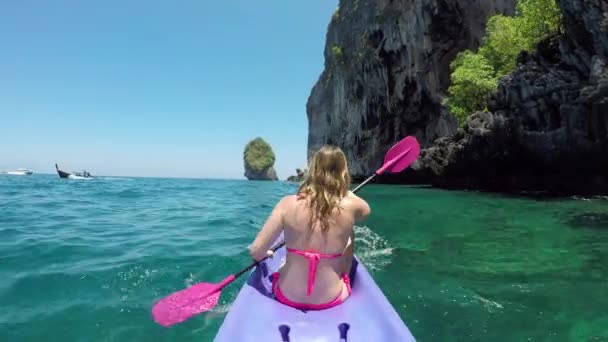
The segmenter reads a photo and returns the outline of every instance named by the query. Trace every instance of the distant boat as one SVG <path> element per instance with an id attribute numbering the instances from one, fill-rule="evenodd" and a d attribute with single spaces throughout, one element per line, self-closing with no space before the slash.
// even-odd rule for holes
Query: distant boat
<path id="1" fill-rule="evenodd" d="M 29 169 L 25 168 L 17 168 L 19 169 L 4 172 L 5 174 L 12 175 L 20 175 L 18 176 L 32 175 L 33 173 L 33 171 Z"/>
<path id="2" fill-rule="evenodd" d="M 81 173 L 79 172 L 67 172 L 59 169 L 57 164 L 55 164 L 56 169 L 58 174 L 60 178 L 79 179 L 89 179 L 96 178 L 93 176 L 88 172 L 86 170 Z"/>

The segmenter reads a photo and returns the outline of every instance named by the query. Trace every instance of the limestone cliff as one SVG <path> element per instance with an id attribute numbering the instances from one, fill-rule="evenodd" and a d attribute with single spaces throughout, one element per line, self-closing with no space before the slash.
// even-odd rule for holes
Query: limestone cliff
<path id="1" fill-rule="evenodd" d="M 439 186 L 477 188 L 504 191 L 522 190 L 543 191 L 560 194 L 608 194 L 608 4 L 605 0 L 560 0 L 559 4 L 564 18 L 564 34 L 541 43 L 536 53 L 520 53 L 517 71 L 503 79 L 490 107 L 491 113 L 477 113 L 452 137 L 439 139 L 434 146 L 422 151 L 420 161 L 409 174 L 410 180 L 432 183 Z"/>
<path id="2" fill-rule="evenodd" d="M 457 129 L 456 120 L 439 105 L 449 84 L 449 64 L 458 52 L 479 46 L 488 17 L 498 13 L 512 14 L 516 0 L 341 0 L 328 28 L 325 52 L 325 68 L 313 89 L 307 104 L 307 112 L 309 124 L 308 155 L 325 143 L 335 144 L 345 150 L 354 178 L 367 176 L 380 166 L 385 152 L 396 140 L 407 135 L 415 135 L 424 148 L 438 137 L 450 135 Z"/>

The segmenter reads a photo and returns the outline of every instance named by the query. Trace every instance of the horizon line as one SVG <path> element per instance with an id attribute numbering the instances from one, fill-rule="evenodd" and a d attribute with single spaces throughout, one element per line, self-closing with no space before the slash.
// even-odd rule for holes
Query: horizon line
<path id="1" fill-rule="evenodd" d="M 250 181 L 246 177 L 238 178 L 230 178 L 207 176 L 190 176 L 186 177 L 182 176 L 152 176 L 140 175 L 136 176 L 122 175 L 105 175 L 92 175 L 95 177 L 106 177 L 129 178 L 153 178 L 176 179 L 182 179 L 205 180 L 227 180 L 232 181 L 237 180 Z M 56 172 L 35 172 L 31 175 L 48 175 L 50 176 L 57 175 Z M 275 181 L 282 182 L 288 179 L 279 179 Z M 260 181 L 266 181 L 265 179 Z"/>

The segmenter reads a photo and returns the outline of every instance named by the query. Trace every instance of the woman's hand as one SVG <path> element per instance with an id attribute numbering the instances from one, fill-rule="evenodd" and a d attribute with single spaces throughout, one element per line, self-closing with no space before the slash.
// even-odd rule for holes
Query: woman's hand
<path id="1" fill-rule="evenodd" d="M 274 254 L 275 253 L 271 250 L 267 250 L 266 254 L 265 255 L 258 253 L 255 252 L 250 249 L 250 255 L 254 260 L 259 261 L 265 258 L 265 257 L 272 258 Z"/>

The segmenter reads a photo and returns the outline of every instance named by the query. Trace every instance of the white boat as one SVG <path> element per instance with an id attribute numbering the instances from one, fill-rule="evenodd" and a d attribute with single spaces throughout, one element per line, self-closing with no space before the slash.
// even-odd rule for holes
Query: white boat
<path id="1" fill-rule="evenodd" d="M 25 168 L 18 168 L 18 169 L 4 172 L 9 175 L 21 175 L 19 176 L 32 175 L 33 173 L 33 171 L 29 169 Z"/>

